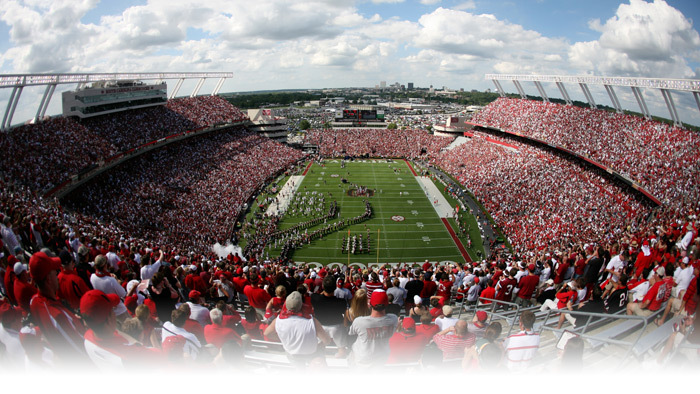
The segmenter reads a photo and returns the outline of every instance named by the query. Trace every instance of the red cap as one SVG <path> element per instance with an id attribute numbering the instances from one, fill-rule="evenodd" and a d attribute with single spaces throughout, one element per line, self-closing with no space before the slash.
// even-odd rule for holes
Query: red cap
<path id="1" fill-rule="evenodd" d="M 416 326 L 415 320 L 413 318 L 409 317 L 405 317 L 403 320 L 402 325 L 403 329 L 406 330 L 415 330 Z"/>
<path id="2" fill-rule="evenodd" d="M 192 300 L 199 300 L 201 294 L 199 291 L 195 290 L 191 290 L 189 293 L 189 299 Z"/>
<path id="3" fill-rule="evenodd" d="M 100 290 L 90 290 L 83 295 L 80 300 L 80 311 L 83 316 L 97 322 L 101 322 L 106 320 L 110 312 L 120 303 L 120 298 L 115 294 L 106 294 Z"/>
<path id="4" fill-rule="evenodd" d="M 57 257 L 49 257 L 45 252 L 36 252 L 31 257 L 29 263 L 29 268 L 30 274 L 35 281 L 42 281 L 49 275 L 51 271 L 61 271 L 61 260 Z"/>
<path id="5" fill-rule="evenodd" d="M 481 322 L 486 321 L 488 317 L 486 312 L 482 310 L 480 310 L 476 312 L 476 314 L 477 320 Z"/>
<path id="6" fill-rule="evenodd" d="M 318 273 L 318 275 L 322 278 L 324 278 L 327 274 L 327 270 L 326 272 L 325 268 L 321 268 Z"/>
<path id="7" fill-rule="evenodd" d="M 535 264 L 531 263 L 527 266 L 528 270 L 533 271 L 534 271 L 536 267 L 535 268 Z"/>
<path id="8" fill-rule="evenodd" d="M 166 338 L 163 342 L 162 347 L 163 352 L 167 355 L 171 355 L 175 352 L 181 352 L 183 351 L 186 340 L 183 336 L 179 335 L 171 335 Z"/>
<path id="9" fill-rule="evenodd" d="M 385 291 L 374 290 L 372 294 L 370 301 L 370 306 L 388 305 L 388 297 Z"/>
<path id="10" fill-rule="evenodd" d="M 474 283 L 477 284 L 481 281 L 480 280 L 479 277 L 475 277 L 474 279 Z"/>

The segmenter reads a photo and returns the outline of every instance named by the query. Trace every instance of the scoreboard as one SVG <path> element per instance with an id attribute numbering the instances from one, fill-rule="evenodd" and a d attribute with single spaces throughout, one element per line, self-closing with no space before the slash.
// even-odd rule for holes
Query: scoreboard
<path id="1" fill-rule="evenodd" d="M 342 111 L 342 113 L 338 113 L 336 120 L 341 121 L 377 121 L 375 120 L 384 121 L 384 111 L 359 109 L 347 109 Z"/>

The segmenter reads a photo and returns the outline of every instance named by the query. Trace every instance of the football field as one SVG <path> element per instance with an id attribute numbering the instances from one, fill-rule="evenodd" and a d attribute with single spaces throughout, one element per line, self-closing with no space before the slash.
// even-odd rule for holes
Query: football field
<path id="1" fill-rule="evenodd" d="M 455 220 L 445 218 L 454 210 L 436 188 L 422 187 L 408 162 L 401 160 L 362 160 L 346 161 L 341 169 L 341 160 L 328 159 L 319 164 L 315 162 L 307 167 L 303 177 L 295 179 L 296 193 L 289 203 L 279 225 L 281 231 L 327 213 L 332 202 L 337 201 L 338 215 L 334 218 L 325 220 L 325 225 L 345 220 L 346 224 L 296 248 L 290 258 L 297 262 L 328 264 L 332 263 L 369 265 L 388 263 L 421 263 L 427 259 L 431 261 L 453 261 L 463 263 L 469 258 L 462 244 L 450 235 Z M 368 219 L 350 225 L 351 218 L 360 216 L 366 209 L 366 200 L 370 205 L 372 213 Z M 281 243 L 268 245 L 267 252 L 272 258 L 278 256 L 281 250 Z M 298 233 L 311 232 L 323 226 L 322 223 L 298 231 Z M 433 182 L 428 178 L 422 178 L 422 183 L 431 186 Z M 435 206 L 443 213 L 439 216 Z"/>

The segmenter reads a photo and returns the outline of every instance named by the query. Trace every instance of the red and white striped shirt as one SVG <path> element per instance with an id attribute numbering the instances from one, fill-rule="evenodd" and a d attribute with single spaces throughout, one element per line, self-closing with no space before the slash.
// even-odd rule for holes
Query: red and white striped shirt
<path id="1" fill-rule="evenodd" d="M 510 370 L 519 370 L 526 369 L 529 365 L 531 361 L 535 356 L 539 347 L 540 339 L 539 334 L 529 331 L 522 331 L 508 337 L 504 343 L 505 351 L 506 349 L 507 365 Z"/>

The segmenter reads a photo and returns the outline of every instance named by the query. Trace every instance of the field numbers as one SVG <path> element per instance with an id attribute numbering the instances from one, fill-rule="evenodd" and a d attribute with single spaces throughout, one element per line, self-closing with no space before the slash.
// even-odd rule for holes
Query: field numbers
<path id="1" fill-rule="evenodd" d="M 421 222 L 417 222 L 416 224 L 418 228 L 423 228 L 424 226 L 425 225 Z"/>
<path id="2" fill-rule="evenodd" d="M 427 236 L 423 236 L 422 239 L 424 242 L 428 243 L 430 242 L 430 238 Z"/>
<path id="3" fill-rule="evenodd" d="M 407 200 L 407 204 L 412 205 L 413 205 L 414 202 L 411 200 Z"/>
<path id="4" fill-rule="evenodd" d="M 410 212 L 414 215 L 419 215 L 419 212 L 417 210 L 413 210 Z"/>

